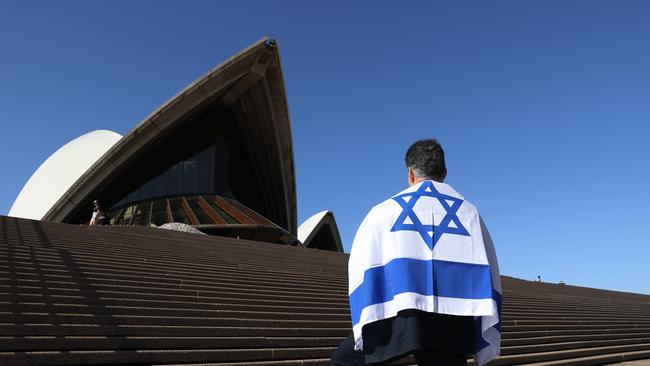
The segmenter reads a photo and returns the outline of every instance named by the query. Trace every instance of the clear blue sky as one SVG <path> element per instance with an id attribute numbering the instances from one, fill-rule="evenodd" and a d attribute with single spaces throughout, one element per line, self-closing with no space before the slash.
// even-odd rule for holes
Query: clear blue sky
<path id="1" fill-rule="evenodd" d="M 650 142 L 650 1 L 522 1 L 489 2 L 350 2 L 132 1 L 14 1 L 0 2 L 0 157 L 3 168 L 0 183 L 0 214 L 6 214 L 21 188 L 39 164 L 64 143 L 94 129 L 111 129 L 124 135 L 148 113 L 207 70 L 266 34 L 279 39 L 293 131 L 300 222 L 321 209 L 333 209 L 348 251 L 357 226 L 370 207 L 406 187 L 403 153 L 418 138 L 437 137 L 447 152 L 448 182 L 478 206 L 494 238 L 503 274 L 532 280 L 538 273 L 547 281 L 650 294 L 650 240 L 647 230 L 650 220 Z"/>

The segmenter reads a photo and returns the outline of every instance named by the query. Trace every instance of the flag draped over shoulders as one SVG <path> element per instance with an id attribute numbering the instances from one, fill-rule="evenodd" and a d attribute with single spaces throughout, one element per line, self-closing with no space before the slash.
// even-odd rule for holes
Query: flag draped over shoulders
<path id="1" fill-rule="evenodd" d="M 349 299 L 356 349 L 363 349 L 363 326 L 372 322 L 395 317 L 400 310 L 414 309 L 434 313 L 475 317 L 475 361 L 481 365 L 498 356 L 500 347 L 500 325 L 501 287 L 497 260 L 491 238 L 475 207 L 447 184 L 433 181 L 422 181 L 372 208 L 361 224 L 354 239 L 349 261 Z"/>

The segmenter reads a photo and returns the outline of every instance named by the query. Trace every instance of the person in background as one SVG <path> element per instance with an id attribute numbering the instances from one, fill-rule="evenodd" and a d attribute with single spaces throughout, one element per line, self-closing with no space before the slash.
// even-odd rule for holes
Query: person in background
<path id="1" fill-rule="evenodd" d="M 90 226 L 105 225 L 106 225 L 106 215 L 104 211 L 102 210 L 98 200 L 94 200 L 93 203 L 94 207 L 93 208 L 92 216 L 90 222 Z"/>

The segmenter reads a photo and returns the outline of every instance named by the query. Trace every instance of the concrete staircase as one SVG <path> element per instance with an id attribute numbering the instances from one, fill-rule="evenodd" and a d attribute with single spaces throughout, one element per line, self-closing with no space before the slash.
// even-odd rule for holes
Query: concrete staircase
<path id="1" fill-rule="evenodd" d="M 275 365 L 328 365 L 330 354 L 351 329 L 347 301 L 347 254 L 248 241 L 181 233 L 143 227 L 87 227 L 0 217 L 0 365 L 161 364 Z M 503 276 L 504 300 L 502 355 L 492 365 L 597 365 L 650 357 L 650 296 L 531 282 Z M 408 358 L 397 363 L 413 363 Z"/>

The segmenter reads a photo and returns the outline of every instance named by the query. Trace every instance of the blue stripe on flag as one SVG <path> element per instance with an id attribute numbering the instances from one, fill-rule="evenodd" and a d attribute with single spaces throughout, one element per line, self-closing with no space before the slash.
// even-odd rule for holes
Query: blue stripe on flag
<path id="1" fill-rule="evenodd" d="M 488 299 L 492 297 L 492 288 L 490 267 L 485 265 L 435 260 L 422 260 L 407 258 L 397 258 L 382 266 L 370 268 L 365 271 L 363 283 L 352 292 L 349 297 L 352 320 L 352 324 L 357 324 L 360 319 L 361 311 L 366 307 L 374 304 L 383 303 L 393 299 L 396 295 L 407 292 L 417 293 L 426 296 L 432 295 L 443 297 L 470 299 Z"/>

